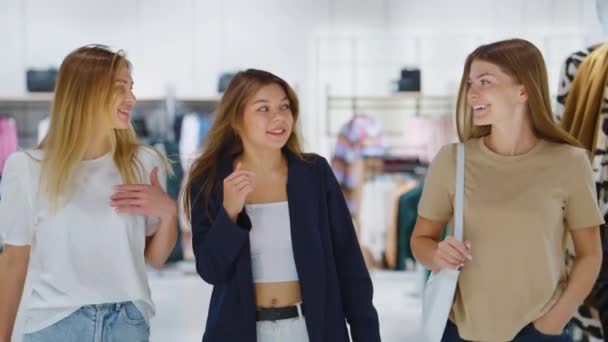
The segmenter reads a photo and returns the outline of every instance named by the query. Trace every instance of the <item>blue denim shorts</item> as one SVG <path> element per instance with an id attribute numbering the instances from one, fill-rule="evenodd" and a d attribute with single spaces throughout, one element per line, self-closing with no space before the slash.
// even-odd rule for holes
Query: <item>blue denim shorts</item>
<path id="1" fill-rule="evenodd" d="M 23 342 L 47 342 L 51 341 L 74 342 L 90 341 L 95 342 L 117 342 L 121 341 L 138 342 L 149 342 L 150 328 L 144 316 L 132 302 L 119 303 L 91 305 L 82 307 L 67 317 L 48 327 L 32 333 L 24 335 Z"/>

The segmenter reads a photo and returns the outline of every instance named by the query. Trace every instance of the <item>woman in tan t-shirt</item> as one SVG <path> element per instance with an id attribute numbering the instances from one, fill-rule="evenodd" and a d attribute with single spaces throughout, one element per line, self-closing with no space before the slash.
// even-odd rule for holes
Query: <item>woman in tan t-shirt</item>
<path id="1" fill-rule="evenodd" d="M 466 158 L 465 171 L 464 242 L 449 237 L 442 241 L 440 237 L 444 226 L 452 219 L 456 161 L 455 145 L 444 146 L 433 161 L 427 176 L 419 208 L 419 216 L 411 242 L 414 255 L 421 264 L 434 271 L 446 268 L 461 268 L 459 283 L 443 341 L 571 341 L 565 327 L 577 307 L 590 291 L 599 271 L 601 260 L 601 250 L 598 226 L 604 222 L 597 205 L 591 166 L 586 152 L 577 141 L 556 125 L 551 114 L 546 68 L 540 51 L 526 40 L 514 39 L 481 46 L 471 53 L 466 61 L 457 104 L 457 123 L 460 140 L 465 143 Z M 574 266 L 568 275 L 565 264 L 566 241 L 569 234 L 577 256 Z"/>

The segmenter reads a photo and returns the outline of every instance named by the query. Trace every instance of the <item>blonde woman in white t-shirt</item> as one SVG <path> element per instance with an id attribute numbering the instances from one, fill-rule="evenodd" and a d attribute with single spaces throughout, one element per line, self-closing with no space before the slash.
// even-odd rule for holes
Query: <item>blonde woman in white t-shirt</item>
<path id="1" fill-rule="evenodd" d="M 24 342 L 50 341 L 149 341 L 149 319 L 154 313 L 145 267 L 146 262 L 154 267 L 163 266 L 176 241 L 177 205 L 162 188 L 166 177 L 167 162 L 158 152 L 139 144 L 129 119 L 136 100 L 132 90 L 131 65 L 122 52 L 114 52 L 103 46 L 93 45 L 77 49 L 64 59 L 57 78 L 48 134 L 37 149 L 13 154 L 7 162 L 3 174 L 0 207 L 0 229 L 6 245 L 0 269 L 0 341 L 9 342 L 27 273 L 32 292 L 24 294 L 25 331 Z"/>

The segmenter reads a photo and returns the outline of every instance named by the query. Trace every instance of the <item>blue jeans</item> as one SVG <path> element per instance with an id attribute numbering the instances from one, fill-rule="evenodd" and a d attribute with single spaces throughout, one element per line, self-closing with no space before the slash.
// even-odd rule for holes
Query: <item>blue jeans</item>
<path id="1" fill-rule="evenodd" d="M 566 328 L 561 335 L 546 335 L 537 330 L 532 324 L 528 324 L 518 333 L 512 341 L 515 342 L 573 342 Z M 442 342 L 470 342 L 470 341 L 462 339 L 459 335 L 456 325 L 448 320 L 448 322 L 442 338 Z"/>
<path id="2" fill-rule="evenodd" d="M 142 314 L 132 302 L 92 305 L 84 306 L 67 317 L 50 326 L 39 331 L 24 335 L 23 342 L 48 342 L 52 341 L 71 342 L 120 342 L 124 341 L 135 342 L 148 342 L 150 330 L 147 322 Z"/>

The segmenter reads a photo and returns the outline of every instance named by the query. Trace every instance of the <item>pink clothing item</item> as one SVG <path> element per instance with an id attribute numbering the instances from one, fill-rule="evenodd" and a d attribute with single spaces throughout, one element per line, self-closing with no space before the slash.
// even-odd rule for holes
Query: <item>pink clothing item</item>
<path id="1" fill-rule="evenodd" d="M 0 177 L 2 174 L 2 170 L 4 169 L 4 165 L 6 161 L 11 154 L 17 150 L 18 146 L 17 129 L 15 121 L 13 118 L 5 117 L 0 117 Z"/>
<path id="2" fill-rule="evenodd" d="M 457 141 L 457 136 L 452 116 L 433 117 L 425 116 L 414 116 L 407 120 L 403 129 L 403 137 L 402 146 L 399 147 L 398 154 L 402 157 L 417 158 L 422 162 L 430 162 L 434 157 L 443 145 Z"/>

